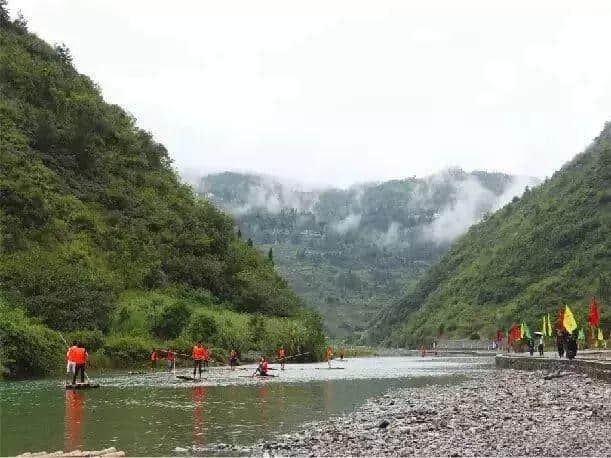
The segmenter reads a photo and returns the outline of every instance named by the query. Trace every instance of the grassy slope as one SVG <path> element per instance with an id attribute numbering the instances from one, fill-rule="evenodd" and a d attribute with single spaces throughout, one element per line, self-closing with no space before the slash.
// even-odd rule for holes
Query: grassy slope
<path id="1" fill-rule="evenodd" d="M 475 333 L 491 337 L 497 327 L 508 327 L 513 321 L 526 320 L 535 329 L 539 327 L 542 312 L 555 312 L 561 304 L 573 305 L 582 324 L 586 321 L 587 305 L 591 296 L 597 293 L 608 305 L 611 300 L 611 143 L 611 124 L 607 124 L 601 134 L 589 148 L 553 175 L 551 179 L 510 203 L 483 222 L 472 227 L 437 264 L 432 267 L 405 298 L 381 314 L 371 337 L 395 345 L 414 345 L 426 338 L 442 335 L 464 337 Z M 605 306 L 603 324 L 609 333 L 611 314 Z"/>

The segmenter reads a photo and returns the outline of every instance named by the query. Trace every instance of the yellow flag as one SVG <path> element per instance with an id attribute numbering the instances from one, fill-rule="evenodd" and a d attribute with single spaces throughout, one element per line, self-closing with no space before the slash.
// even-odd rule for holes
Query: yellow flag
<path id="1" fill-rule="evenodd" d="M 523 322 L 520 327 L 520 335 L 521 339 L 524 338 L 525 332 L 525 327 Z"/>
<path id="2" fill-rule="evenodd" d="M 543 336 L 546 336 L 547 334 L 547 328 L 546 317 L 547 316 L 543 315 L 542 320 L 542 329 L 541 331 Z"/>
<path id="3" fill-rule="evenodd" d="M 599 328 L 598 331 L 598 340 L 603 341 L 604 339 L 603 332 L 601 328 Z"/>
<path id="4" fill-rule="evenodd" d="M 547 329 L 548 331 L 547 336 L 551 337 L 552 335 L 552 328 L 551 321 L 549 313 L 547 315 L 547 324 L 548 328 Z"/>
<path id="5" fill-rule="evenodd" d="M 566 330 L 570 333 L 571 333 L 577 328 L 577 324 L 571 311 L 568 306 L 565 305 L 565 308 L 563 320 L 563 325 Z"/>

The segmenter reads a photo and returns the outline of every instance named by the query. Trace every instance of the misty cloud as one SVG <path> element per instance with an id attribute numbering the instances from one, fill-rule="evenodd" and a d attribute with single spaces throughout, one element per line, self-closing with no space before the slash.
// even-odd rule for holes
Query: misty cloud
<path id="1" fill-rule="evenodd" d="M 359 227 L 362 216 L 361 214 L 357 214 L 351 213 L 345 218 L 337 222 L 331 224 L 331 229 L 340 234 L 344 234 L 348 232 L 356 229 Z"/>

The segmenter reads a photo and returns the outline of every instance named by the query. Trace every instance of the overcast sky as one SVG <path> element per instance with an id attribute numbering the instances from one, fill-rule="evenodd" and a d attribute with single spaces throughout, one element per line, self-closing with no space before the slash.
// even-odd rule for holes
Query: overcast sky
<path id="1" fill-rule="evenodd" d="M 611 2 L 511 1 L 322 1 L 241 1 L 9 0 L 10 11 L 22 10 L 31 30 L 47 41 L 67 43 L 79 71 L 95 79 L 107 101 L 123 106 L 170 151 L 178 170 L 250 170 L 307 182 L 346 185 L 352 182 L 429 174 L 450 165 L 543 177 L 550 174 L 587 145 L 611 117 Z"/>

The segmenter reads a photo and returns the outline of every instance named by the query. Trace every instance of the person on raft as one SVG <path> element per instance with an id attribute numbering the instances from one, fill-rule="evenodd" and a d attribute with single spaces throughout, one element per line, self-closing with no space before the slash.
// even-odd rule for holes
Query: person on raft
<path id="1" fill-rule="evenodd" d="M 73 342 L 72 346 L 68 348 L 66 356 L 67 357 L 66 378 L 66 384 L 68 379 L 71 375 L 75 373 L 76 363 L 74 357 L 74 350 L 78 347 L 77 342 L 78 341 L 73 341 Z"/>
<path id="2" fill-rule="evenodd" d="M 343 348 L 342 348 L 339 353 L 340 359 L 340 361 L 343 361 L 344 360 L 344 356 L 345 352 Z"/>
<path id="3" fill-rule="evenodd" d="M 284 370 L 285 366 L 286 353 L 284 348 L 285 347 L 281 346 L 278 353 L 278 361 L 279 361 L 281 366 L 281 370 Z"/>
<path id="4" fill-rule="evenodd" d="M 327 359 L 329 368 L 331 368 L 331 361 L 333 358 L 333 352 L 331 346 L 329 346 L 326 352 Z"/>
<path id="5" fill-rule="evenodd" d="M 231 352 L 230 360 L 230 364 L 231 370 L 235 370 L 235 366 L 239 365 L 238 364 L 238 355 L 234 348 Z"/>
<path id="6" fill-rule="evenodd" d="M 157 368 L 157 363 L 159 359 L 159 353 L 157 349 L 153 349 L 152 353 L 150 357 L 151 365 L 151 371 L 155 371 Z"/>
<path id="7" fill-rule="evenodd" d="M 193 367 L 193 377 L 195 378 L 196 373 L 196 369 L 200 368 L 199 369 L 199 376 L 201 379 L 202 369 L 202 363 L 204 359 L 205 355 L 205 351 L 200 340 L 195 344 L 197 345 L 193 347 L 192 356 L 194 366 Z"/>
<path id="8" fill-rule="evenodd" d="M 260 376 L 267 376 L 271 375 L 267 372 L 269 371 L 268 362 L 266 358 L 262 356 L 260 360 L 259 365 L 255 373 L 256 374 Z"/>
<path id="9" fill-rule="evenodd" d="M 79 372 L 80 372 L 80 384 L 84 383 L 85 373 L 85 366 L 88 360 L 88 354 L 83 344 L 79 343 L 77 347 L 73 349 L 72 357 L 75 363 L 75 370 L 73 375 L 72 384 L 76 386 L 76 379 Z"/>
<path id="10" fill-rule="evenodd" d="M 167 355 L 168 371 L 171 372 L 176 369 L 175 368 L 176 354 L 174 350 L 171 348 L 167 350 Z"/>

